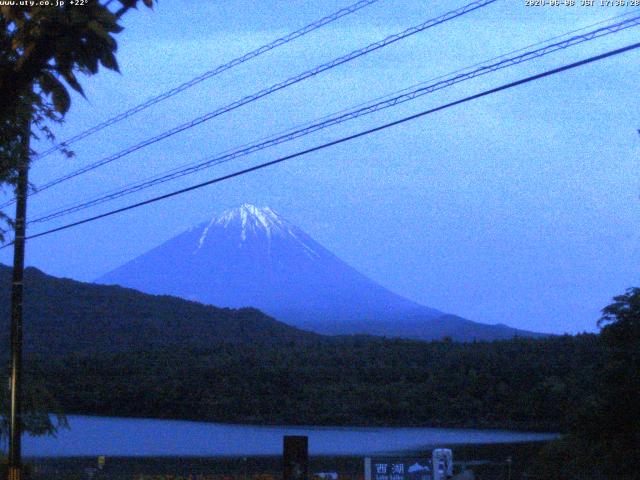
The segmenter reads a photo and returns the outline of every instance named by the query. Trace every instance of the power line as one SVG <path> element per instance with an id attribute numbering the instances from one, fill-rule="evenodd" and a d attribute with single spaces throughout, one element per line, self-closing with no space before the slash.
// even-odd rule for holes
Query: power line
<path id="1" fill-rule="evenodd" d="M 304 27 L 275 40 L 256 49 L 204 73 L 176 87 L 171 89 L 96 125 L 76 135 L 71 137 L 40 154 L 36 158 L 41 159 L 99 131 L 134 115 L 152 106 L 202 82 L 259 56 L 316 30 L 345 16 L 355 12 L 378 1 L 379 0 L 361 0 L 309 24 Z"/>
<path id="2" fill-rule="evenodd" d="M 29 236 L 25 239 L 33 239 L 71 228 L 166 199 L 192 191 L 274 165 L 292 159 L 299 157 L 384 130 L 422 117 L 443 110 L 505 90 L 566 71 L 636 49 L 640 47 L 640 42 L 630 45 L 540 73 L 481 92 L 422 112 L 332 141 L 267 162 L 191 186 L 107 212 Z M 12 242 L 0 248 L 4 248 L 14 243 Z"/>
<path id="3" fill-rule="evenodd" d="M 150 138 L 110 156 L 51 181 L 39 187 L 34 193 L 41 192 L 58 184 L 76 177 L 119 159 L 136 151 L 198 125 L 285 88 L 372 52 L 427 29 L 438 25 L 495 2 L 497 0 L 477 0 L 465 6 L 424 22 L 418 25 L 407 29 L 397 34 L 391 35 L 382 40 L 328 62 L 253 94 L 244 97 L 237 101 Z M 2 208 L 11 205 L 14 201 L 10 201 L 0 206 Z"/>
<path id="4" fill-rule="evenodd" d="M 442 76 L 443 80 L 388 99 L 346 112 L 323 121 L 296 129 L 259 143 L 250 144 L 246 147 L 181 168 L 173 169 L 152 179 L 137 183 L 120 190 L 50 213 L 30 221 L 29 224 L 45 222 L 112 200 L 185 176 L 282 143 L 287 142 L 329 127 L 416 99 L 422 96 L 483 75 L 539 58 L 548 54 L 632 27 L 640 25 L 640 16 L 638 16 L 573 37 L 490 64 L 485 64 L 474 70 L 459 75 Z"/>
<path id="5" fill-rule="evenodd" d="M 328 114 L 313 120 L 302 123 L 273 135 L 266 136 L 252 142 L 248 142 L 220 153 L 219 155 L 225 155 L 246 147 L 251 146 L 260 141 L 266 140 L 292 132 L 303 127 L 311 125 L 325 119 L 329 119 L 338 115 L 351 111 L 360 107 L 370 105 L 374 102 L 386 99 L 401 93 L 407 92 L 435 81 L 440 80 L 488 63 L 526 50 L 567 36 L 620 18 L 627 17 L 636 12 L 632 11 L 614 16 L 574 30 L 540 41 L 519 48 L 446 74 L 440 75 L 394 92 L 377 97 L 373 99 L 339 111 Z M 87 201 L 70 203 L 59 208 L 66 210 L 87 203 L 102 200 L 105 196 L 116 195 L 123 191 L 120 187 L 109 191 Z M 160 174 L 154 175 L 143 180 L 143 184 L 163 178 L 167 175 L 192 166 L 201 165 L 199 161 L 182 165 Z M 137 182 L 124 186 L 125 189 L 133 189 L 142 184 Z M 50 210 L 46 216 L 60 212 L 60 210 Z M 41 219 L 35 219 L 30 222 L 36 222 Z"/>

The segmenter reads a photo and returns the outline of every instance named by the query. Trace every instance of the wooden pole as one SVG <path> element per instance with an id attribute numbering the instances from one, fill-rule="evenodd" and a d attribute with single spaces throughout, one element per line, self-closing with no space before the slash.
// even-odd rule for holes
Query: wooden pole
<path id="1" fill-rule="evenodd" d="M 11 305 L 11 368 L 10 391 L 10 427 L 9 450 L 8 480 L 21 480 L 22 466 L 21 438 L 22 432 L 21 404 L 22 388 L 22 315 L 23 293 L 23 279 L 25 248 L 26 216 L 30 146 L 30 122 L 27 122 L 23 132 L 21 158 L 18 167 L 18 175 L 16 189 L 16 210 Z"/>

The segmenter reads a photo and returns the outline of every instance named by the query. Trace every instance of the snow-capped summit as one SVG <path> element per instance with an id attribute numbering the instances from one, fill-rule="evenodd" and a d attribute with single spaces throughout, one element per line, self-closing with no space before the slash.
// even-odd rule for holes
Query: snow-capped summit
<path id="1" fill-rule="evenodd" d="M 296 227 L 272 209 L 268 207 L 259 208 L 251 204 L 245 203 L 238 207 L 227 210 L 212 219 L 204 228 L 198 242 L 198 246 L 194 253 L 201 249 L 206 242 L 211 227 L 229 229 L 235 232 L 239 232 L 239 249 L 249 239 L 265 236 L 269 245 L 273 236 L 287 237 L 298 242 L 309 255 L 318 256 L 312 246 L 306 244 L 302 239 L 305 235 Z"/>
<path id="2" fill-rule="evenodd" d="M 417 304 L 390 291 L 366 277 L 339 259 L 299 228 L 270 208 L 244 204 L 225 212 L 183 233 L 98 279 L 98 283 L 117 284 L 154 294 L 168 294 L 221 307 L 256 307 L 286 323 L 322 333 L 364 333 L 423 338 L 440 338 L 444 335 L 465 339 L 447 326 L 483 325 L 450 316 L 444 322 L 442 312 Z M 475 334 L 475 338 L 498 338 L 494 335 Z"/>
<path id="3" fill-rule="evenodd" d="M 227 210 L 215 218 L 210 222 L 225 227 L 235 222 L 240 222 L 244 233 L 247 228 L 255 229 L 262 228 L 268 233 L 275 231 L 281 231 L 289 228 L 288 222 L 272 209 L 268 207 L 259 208 L 251 204 L 246 203 L 236 208 Z"/>

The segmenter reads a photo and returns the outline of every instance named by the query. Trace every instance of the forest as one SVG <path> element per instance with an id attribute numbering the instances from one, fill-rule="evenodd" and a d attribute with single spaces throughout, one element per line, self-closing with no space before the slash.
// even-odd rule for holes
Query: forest
<path id="1" fill-rule="evenodd" d="M 595 334 L 492 342 L 458 343 L 443 341 L 426 343 L 405 340 L 358 337 L 319 340 L 315 342 L 254 345 L 221 342 L 208 348 L 170 348 L 111 354 L 71 354 L 53 357 L 33 357 L 27 366 L 30 377 L 49 392 L 64 412 L 88 414 L 273 424 L 366 425 L 420 425 L 565 431 L 569 426 L 566 413 L 592 392 L 594 373 L 603 363 L 603 348 Z"/>

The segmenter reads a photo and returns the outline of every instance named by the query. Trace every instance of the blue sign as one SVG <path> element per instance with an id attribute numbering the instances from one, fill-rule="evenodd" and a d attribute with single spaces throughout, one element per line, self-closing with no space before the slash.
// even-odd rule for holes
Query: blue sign
<path id="1" fill-rule="evenodd" d="M 432 480 L 432 460 L 424 458 L 410 457 L 369 457 L 365 459 L 365 480 Z"/>

